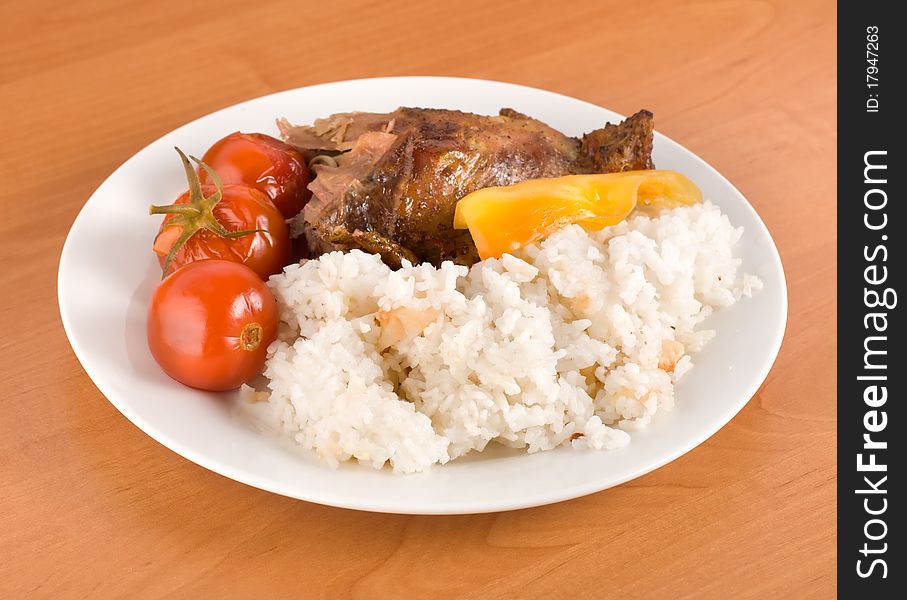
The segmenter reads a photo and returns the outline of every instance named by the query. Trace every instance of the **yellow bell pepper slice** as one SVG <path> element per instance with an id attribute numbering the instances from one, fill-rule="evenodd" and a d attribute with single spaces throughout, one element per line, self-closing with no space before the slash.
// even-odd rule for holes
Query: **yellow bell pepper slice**
<path id="1" fill-rule="evenodd" d="M 483 188 L 467 195 L 456 204 L 454 228 L 469 230 L 481 258 L 499 257 L 540 240 L 568 224 L 577 223 L 589 230 L 596 230 L 619 223 L 635 209 L 652 216 L 663 209 L 695 204 L 702 201 L 702 193 L 695 184 L 682 174 L 668 170 L 642 170 L 605 174 L 577 175 L 529 180 L 509 186 Z"/>

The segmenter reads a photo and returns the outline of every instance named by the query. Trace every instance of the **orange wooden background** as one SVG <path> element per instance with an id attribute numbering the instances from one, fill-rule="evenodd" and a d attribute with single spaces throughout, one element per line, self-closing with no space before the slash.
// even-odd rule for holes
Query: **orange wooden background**
<path id="1" fill-rule="evenodd" d="M 0 5 L 0 265 L 0 370 L 0 597 L 229 597 L 412 597 L 829 598 L 835 591 L 835 115 L 835 3 L 828 1 L 751 0 L 552 3 L 472 0 L 455 3 L 354 1 L 310 2 L 62 0 L 4 1 Z M 555 90 L 626 113 L 643 106 L 655 111 L 657 128 L 708 160 L 739 187 L 765 219 L 781 250 L 790 289 L 790 321 L 780 357 L 763 388 L 732 422 L 699 448 L 651 474 L 606 492 L 548 507 L 484 516 L 423 517 L 371 514 L 323 507 L 268 494 L 205 471 L 152 441 L 122 417 L 94 387 L 71 352 L 59 320 L 54 289 L 58 257 L 69 225 L 88 196 L 116 166 L 161 134 L 210 111 L 269 92 L 333 80 L 399 74 L 455 75 L 504 80 Z"/>

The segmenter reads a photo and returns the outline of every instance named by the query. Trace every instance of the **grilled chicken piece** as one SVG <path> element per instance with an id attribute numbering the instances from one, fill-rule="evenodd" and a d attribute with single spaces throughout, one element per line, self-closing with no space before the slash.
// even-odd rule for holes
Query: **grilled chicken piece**
<path id="1" fill-rule="evenodd" d="M 514 184 L 527 179 L 585 173 L 599 173 L 653 168 L 651 157 L 653 132 L 652 114 L 644 109 L 617 125 L 609 124 L 578 139 L 568 137 L 539 121 L 505 107 L 498 116 L 484 116 L 442 109 L 400 108 L 391 113 L 344 113 L 318 120 L 311 126 L 293 126 L 284 120 L 278 122 L 284 138 L 311 158 L 315 177 L 309 187 L 314 196 L 292 225 L 296 234 L 304 233 L 314 254 L 337 249 L 359 248 L 380 254 L 387 264 L 396 268 L 403 259 L 430 262 L 438 266 L 445 259 L 468 265 L 479 260 L 468 231 L 452 229 L 455 203 L 470 192 L 486 187 Z"/>

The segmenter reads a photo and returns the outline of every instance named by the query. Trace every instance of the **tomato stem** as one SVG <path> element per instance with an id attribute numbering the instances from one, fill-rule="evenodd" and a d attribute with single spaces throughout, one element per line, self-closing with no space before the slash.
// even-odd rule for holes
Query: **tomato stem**
<path id="1" fill-rule="evenodd" d="M 194 216 L 200 213 L 196 207 L 186 204 L 173 204 L 171 205 L 151 205 L 149 208 L 149 214 L 153 215 L 158 214 L 177 214 Z"/>
<path id="2" fill-rule="evenodd" d="M 189 191 L 188 202 L 163 206 L 153 205 L 149 207 L 149 214 L 153 215 L 162 214 L 171 216 L 165 222 L 162 229 L 179 228 L 181 232 L 168 251 L 162 270 L 162 278 L 167 275 L 172 261 L 176 254 L 197 231 L 206 229 L 219 236 L 227 238 L 237 238 L 258 233 L 267 233 L 262 229 L 253 229 L 238 231 L 229 231 L 219 222 L 212 209 L 223 199 L 223 184 L 217 173 L 206 164 L 195 157 L 187 157 L 179 148 L 175 148 L 181 159 L 187 179 Z M 215 188 L 215 192 L 209 197 L 204 196 L 198 174 L 191 164 L 189 158 L 208 174 Z"/>

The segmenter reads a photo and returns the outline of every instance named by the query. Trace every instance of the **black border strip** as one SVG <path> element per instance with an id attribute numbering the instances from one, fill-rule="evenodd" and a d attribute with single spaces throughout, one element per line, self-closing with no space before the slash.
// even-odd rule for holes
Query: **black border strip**
<path id="1" fill-rule="evenodd" d="M 904 431 L 902 379 L 905 368 L 899 360 L 902 322 L 898 314 L 898 295 L 907 265 L 904 261 L 904 241 L 903 147 L 907 140 L 899 137 L 905 109 L 904 90 L 905 25 L 894 16 L 898 3 L 844 1 L 838 4 L 838 575 L 839 598 L 905 598 L 904 570 L 902 546 L 901 497 L 892 488 L 904 487 L 895 453 L 905 454 L 896 433 Z"/>

